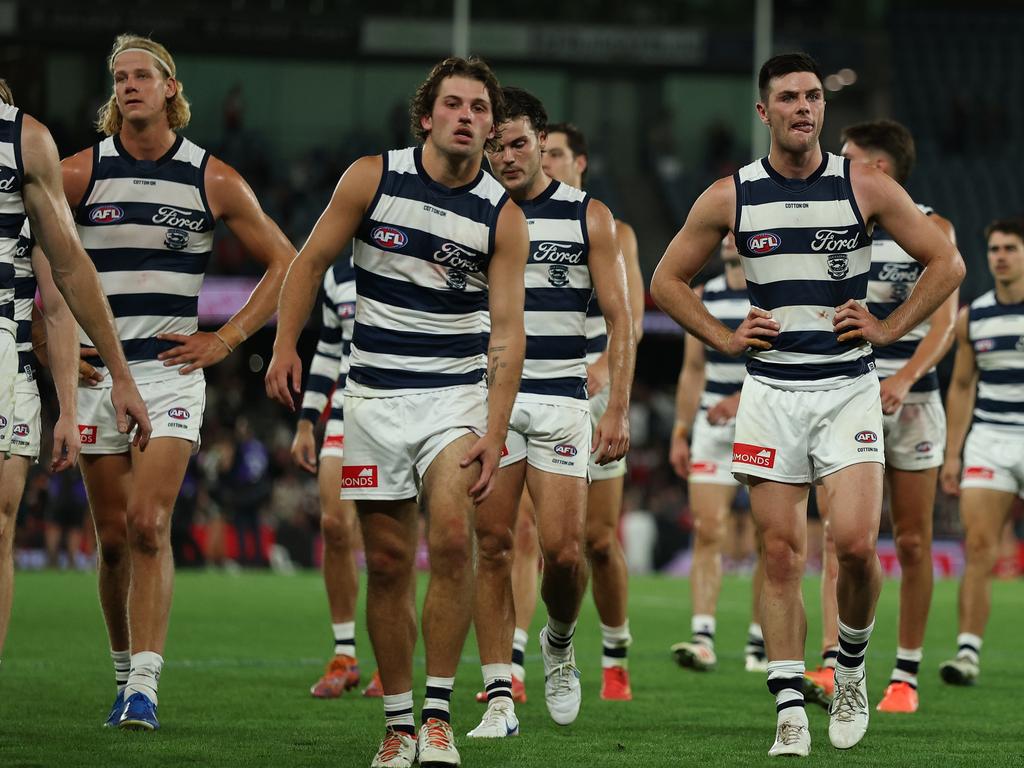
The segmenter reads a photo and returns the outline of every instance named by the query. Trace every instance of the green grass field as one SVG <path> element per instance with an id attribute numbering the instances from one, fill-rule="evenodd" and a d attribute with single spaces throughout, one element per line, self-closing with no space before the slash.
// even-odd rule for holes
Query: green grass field
<path id="1" fill-rule="evenodd" d="M 368 766 L 382 731 L 382 704 L 356 696 L 334 701 L 314 701 L 308 693 L 332 647 L 323 589 L 317 573 L 286 577 L 257 572 L 238 575 L 179 573 L 160 696 L 161 732 L 127 733 L 101 728 L 113 696 L 112 670 L 91 573 L 19 573 L 10 635 L 0 673 L 0 767 L 39 766 Z M 523 730 L 519 738 L 488 742 L 458 739 L 464 766 L 534 768 L 565 766 L 741 766 L 766 764 L 776 717 L 763 675 L 743 672 L 742 650 L 748 618 L 749 580 L 730 579 L 724 584 L 718 619 L 719 671 L 703 675 L 680 669 L 669 658 L 668 645 L 688 636 L 688 582 L 653 577 L 633 580 L 630 612 L 634 643 L 630 655 L 635 701 L 624 704 L 599 701 L 600 645 L 597 618 L 588 595 L 577 632 L 577 658 L 583 673 L 584 705 L 576 724 L 562 729 L 551 722 L 544 707 L 541 665 L 534 632 L 527 658 L 529 703 L 517 707 Z M 1024 766 L 1024 720 L 1018 696 L 1024 674 L 1021 635 L 1024 582 L 996 582 L 980 683 L 971 689 L 953 689 L 940 682 L 936 666 L 954 650 L 956 583 L 937 583 L 920 684 L 922 710 L 914 716 L 884 716 L 874 712 L 867 738 L 852 751 L 841 753 L 829 746 L 825 711 L 809 707 L 813 744 L 808 763 L 850 766 Z M 869 691 L 873 707 L 884 688 L 895 651 L 896 582 L 885 585 L 868 657 Z M 477 724 L 481 708 L 471 699 L 481 681 L 472 637 L 464 651 L 453 702 L 454 726 L 458 737 Z M 809 660 L 816 660 L 819 631 L 815 581 L 805 585 L 810 618 Z M 361 626 L 358 641 L 366 678 L 374 668 L 368 642 Z M 422 703 L 423 656 L 417 663 L 416 706 Z"/>

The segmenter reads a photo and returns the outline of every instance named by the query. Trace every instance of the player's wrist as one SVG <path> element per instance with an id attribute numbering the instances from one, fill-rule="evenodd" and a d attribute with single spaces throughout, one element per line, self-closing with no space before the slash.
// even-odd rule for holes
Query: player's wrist
<path id="1" fill-rule="evenodd" d="M 672 437 L 676 439 L 684 440 L 688 439 L 690 431 L 690 425 L 688 421 L 683 419 L 676 419 L 674 426 L 673 425 Z"/>

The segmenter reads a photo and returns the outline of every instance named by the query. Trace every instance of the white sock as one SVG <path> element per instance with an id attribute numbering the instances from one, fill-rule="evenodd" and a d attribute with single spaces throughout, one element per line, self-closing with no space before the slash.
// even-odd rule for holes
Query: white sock
<path id="1" fill-rule="evenodd" d="M 514 632 L 511 670 L 514 677 L 521 681 L 525 681 L 525 670 L 524 666 L 525 658 L 525 653 L 529 638 L 529 634 L 527 630 L 522 628 L 516 627 Z"/>
<path id="2" fill-rule="evenodd" d="M 601 624 L 602 642 L 602 668 L 621 667 L 628 667 L 627 650 L 632 641 L 629 629 L 628 618 L 625 623 L 617 628 Z"/>
<path id="3" fill-rule="evenodd" d="M 334 655 L 343 655 L 355 658 L 355 621 L 333 623 L 332 628 L 335 644 Z"/>
<path id="4" fill-rule="evenodd" d="M 113 663 L 115 674 L 115 681 L 118 693 L 122 693 L 127 685 L 131 666 L 131 654 L 129 650 L 118 651 L 111 649 L 110 654 Z"/>
<path id="5" fill-rule="evenodd" d="M 783 660 L 768 662 L 768 689 L 776 696 L 777 716 L 777 723 L 796 720 L 807 726 L 807 721 L 803 691 L 803 678 L 805 667 L 803 660 Z"/>
<path id="6" fill-rule="evenodd" d="M 716 620 L 714 616 L 706 614 L 694 614 L 691 619 L 691 628 L 694 642 L 702 643 L 713 648 L 716 629 Z"/>
<path id="7" fill-rule="evenodd" d="M 838 623 L 839 629 L 839 642 L 840 648 L 836 666 L 836 679 L 845 682 L 850 682 L 858 679 L 864 674 L 865 668 L 864 664 L 866 648 L 874 625 L 874 621 L 866 627 L 858 629 L 848 626 L 840 619 Z"/>
<path id="8" fill-rule="evenodd" d="M 135 693 L 141 693 L 151 700 L 155 706 L 158 702 L 157 690 L 163 662 L 163 658 L 155 652 L 144 651 L 131 655 L 131 668 L 124 694 L 126 699 Z"/>
<path id="9" fill-rule="evenodd" d="M 488 705 L 498 700 L 512 707 L 511 674 L 511 664 L 500 664 L 482 664 L 482 673 Z"/>
<path id="10" fill-rule="evenodd" d="M 980 652 L 982 645 L 982 637 L 971 633 L 959 633 L 957 637 L 958 652 L 957 658 L 967 658 L 977 665 L 980 661 Z"/>
<path id="11" fill-rule="evenodd" d="M 572 639 L 576 622 L 562 622 L 549 616 L 547 622 L 547 628 L 546 636 L 548 649 L 551 654 L 560 657 L 564 656 L 567 657 L 571 650 L 572 646 Z"/>

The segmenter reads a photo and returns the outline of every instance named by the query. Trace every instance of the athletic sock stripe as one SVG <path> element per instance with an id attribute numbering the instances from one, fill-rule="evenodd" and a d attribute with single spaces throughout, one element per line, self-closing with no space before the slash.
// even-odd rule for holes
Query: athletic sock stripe
<path id="1" fill-rule="evenodd" d="M 864 661 L 864 657 L 863 653 L 855 656 L 848 655 L 841 651 L 837 659 L 837 664 L 842 667 L 853 668 L 859 667 Z"/>
<path id="2" fill-rule="evenodd" d="M 409 707 L 403 709 L 389 710 L 385 707 L 385 714 L 386 718 L 396 718 L 404 716 L 413 714 L 413 707 Z"/>
<path id="3" fill-rule="evenodd" d="M 838 655 L 838 649 L 830 648 L 822 653 L 822 659 L 824 660 L 835 659 Z"/>
<path id="4" fill-rule="evenodd" d="M 493 689 L 500 688 L 511 689 L 511 679 L 497 679 L 485 685 L 485 690 L 489 691 Z"/>
<path id="5" fill-rule="evenodd" d="M 413 724 L 397 723 L 387 723 L 387 729 L 389 730 L 406 734 L 410 736 L 415 736 L 415 728 Z"/>
<path id="6" fill-rule="evenodd" d="M 525 660 L 525 653 L 523 650 L 514 648 L 512 654 L 512 664 L 517 664 L 522 666 Z"/>
<path id="7" fill-rule="evenodd" d="M 604 656 L 611 658 L 623 659 L 627 657 L 627 647 L 613 647 L 603 646 L 602 651 Z"/>
<path id="8" fill-rule="evenodd" d="M 787 701 L 781 702 L 777 704 L 777 713 L 789 708 L 796 707 L 805 708 L 805 701 L 801 698 L 799 699 L 792 699 Z"/>
<path id="9" fill-rule="evenodd" d="M 969 651 L 975 654 L 980 655 L 980 649 L 972 644 L 966 643 L 961 643 L 958 648 L 958 651 Z"/>
<path id="10" fill-rule="evenodd" d="M 427 686 L 425 690 L 425 697 L 429 699 L 438 699 L 446 701 L 450 701 L 452 693 L 452 689 L 443 687 L 431 686 Z"/>
<path id="11" fill-rule="evenodd" d="M 548 645 L 552 648 L 559 649 L 565 649 L 571 646 L 572 642 L 572 635 L 566 638 L 556 637 L 549 634 L 547 641 Z"/>
<path id="12" fill-rule="evenodd" d="M 450 722 L 450 714 L 448 710 L 444 709 L 424 707 L 421 713 L 421 723 L 425 723 L 431 719 L 437 719 L 446 722 Z"/>
<path id="13" fill-rule="evenodd" d="M 698 640 L 705 638 L 713 641 L 715 633 L 710 631 L 701 630 L 693 633 L 693 639 Z"/>
<path id="14" fill-rule="evenodd" d="M 862 655 L 869 641 L 857 642 L 853 642 L 840 638 L 840 655 L 844 653 L 853 656 Z"/>
<path id="15" fill-rule="evenodd" d="M 782 691 L 788 689 L 800 692 L 801 699 L 803 687 L 802 677 L 781 677 L 767 680 L 768 689 L 771 693 L 777 695 Z"/>
<path id="16" fill-rule="evenodd" d="M 916 661 L 911 661 L 903 659 L 897 659 L 895 667 L 896 669 L 915 675 L 919 672 L 920 662 Z"/>

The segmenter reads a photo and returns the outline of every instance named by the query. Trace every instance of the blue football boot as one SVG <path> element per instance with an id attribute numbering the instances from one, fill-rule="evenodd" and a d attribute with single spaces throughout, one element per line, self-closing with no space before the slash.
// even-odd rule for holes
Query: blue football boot
<path id="1" fill-rule="evenodd" d="M 157 706 L 145 695 L 137 692 L 129 696 L 125 702 L 125 706 L 118 723 L 119 728 L 125 730 L 132 730 L 149 731 L 156 730 L 160 727 L 157 717 Z"/>
<path id="2" fill-rule="evenodd" d="M 123 689 L 117 692 L 117 694 L 107 719 L 104 723 L 104 727 L 110 728 L 117 727 L 125 705 Z"/>

